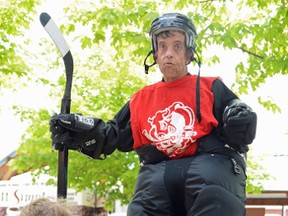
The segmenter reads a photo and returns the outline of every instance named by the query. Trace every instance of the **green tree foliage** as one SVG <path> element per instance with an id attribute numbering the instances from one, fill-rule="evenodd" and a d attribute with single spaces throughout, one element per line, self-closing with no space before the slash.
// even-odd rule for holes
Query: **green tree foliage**
<path id="1" fill-rule="evenodd" d="M 265 169 L 261 164 L 261 162 L 255 160 L 255 159 L 248 156 L 247 166 L 247 170 L 248 176 L 246 184 L 246 191 L 249 193 L 253 193 L 258 194 L 262 192 L 264 188 L 262 182 L 266 180 L 270 180 L 273 179 L 273 176 L 269 175 L 265 170 Z"/>
<path id="2" fill-rule="evenodd" d="M 120 1 L 105 2 L 101 5 L 92 2 L 80 1 L 83 7 L 79 7 L 79 0 L 75 4 L 66 9 L 67 15 L 72 22 L 64 28 L 67 33 L 75 30 L 75 24 L 78 23 L 91 29 L 92 35 L 88 38 L 86 34 L 79 37 L 83 47 L 89 47 L 95 43 L 101 43 L 109 38 L 110 44 L 116 49 L 115 62 L 128 56 L 129 60 L 142 65 L 143 58 L 150 49 L 150 42 L 147 37 L 151 21 L 160 14 L 169 11 L 173 11 L 186 13 L 193 21 L 198 31 L 198 52 L 205 56 L 205 52 L 209 52 L 209 47 L 216 44 L 231 50 L 241 50 L 245 59 L 238 64 L 235 69 L 236 73 L 236 81 L 233 87 L 235 91 L 241 94 L 246 94 L 251 90 L 255 90 L 265 83 L 266 78 L 271 77 L 277 74 L 287 75 L 288 71 L 287 49 L 287 36 L 288 32 L 287 25 L 288 21 L 287 2 L 283 0 L 233 1 L 216 1 L 212 0 L 202 1 L 164 1 L 160 2 L 152 1 L 135 1 L 131 2 L 118 0 Z M 281 109 L 270 100 L 264 101 L 259 96 L 259 100 L 263 106 L 275 112 Z M 214 63 L 220 60 L 215 56 L 211 58 Z M 204 64 L 209 62 L 203 59 Z"/>
<path id="3" fill-rule="evenodd" d="M 72 99 L 72 112 L 80 112 L 85 115 L 97 116 L 106 120 L 111 119 L 130 97 L 136 91 L 149 82 L 144 75 L 143 60 L 151 48 L 148 32 L 152 20 L 164 12 L 172 11 L 181 12 L 189 16 L 197 28 L 198 34 L 198 51 L 204 64 L 216 63 L 219 59 L 216 55 L 210 60 L 204 58 L 211 45 L 218 45 L 230 50 L 241 50 L 245 58 L 236 66 L 236 80 L 234 88 L 239 94 L 247 93 L 260 87 L 268 77 L 272 77 L 277 74 L 287 75 L 287 5 L 286 1 L 260 0 L 217 1 L 211 0 L 204 1 L 170 0 L 160 1 L 144 0 L 86 1 L 74 0 L 64 11 L 65 22 L 61 26 L 61 30 L 73 41 L 72 50 L 75 61 L 75 70 Z M 95 189 L 101 196 L 109 196 L 110 205 L 115 199 L 121 199 L 125 204 L 129 201 L 132 195 L 136 177 L 139 166 L 137 157 L 134 152 L 126 153 L 115 152 L 104 161 L 90 159 L 76 152 L 69 151 L 69 186 L 80 190 L 86 188 Z M 30 126 L 17 153 L 19 157 L 11 162 L 20 171 L 31 170 L 36 174 L 45 173 L 55 177 L 57 170 L 56 158 L 58 153 L 52 151 L 48 122 L 50 115 L 58 110 L 23 111 L 18 107 L 18 112 L 24 112 L 23 117 L 30 120 Z M 60 101 L 65 82 L 64 74 L 60 76 L 58 83 L 53 83 L 45 77 L 38 77 L 42 82 L 50 85 L 52 98 Z M 260 187 L 252 178 L 248 183 L 248 193 Z M 277 105 L 271 106 L 271 102 L 259 99 L 260 103 L 274 110 L 278 110 Z M 11 61 L 15 66 L 11 67 L 5 62 L 3 68 L 17 68 L 13 59 Z M 49 67 L 57 67 L 60 62 L 54 63 Z M 56 183 L 51 176 L 49 183 Z M 5 46 L 4 55 L 15 55 L 7 53 Z M 51 48 L 55 45 L 47 42 Z M 0 68 L 1 74 L 5 71 Z"/>
<path id="4" fill-rule="evenodd" d="M 1 20 L 0 25 L 0 77 L 1 75 L 0 83 L 0 87 L 4 84 L 9 84 L 11 80 L 15 77 L 25 76 L 29 71 L 29 66 L 26 65 L 22 55 L 22 45 L 18 43 L 19 38 L 24 35 L 24 30 L 29 28 L 29 25 L 32 20 L 31 15 L 36 13 L 35 7 L 39 4 L 39 0 L 10 0 L 8 1 L 1 1 L 0 10 L 0 16 Z"/>

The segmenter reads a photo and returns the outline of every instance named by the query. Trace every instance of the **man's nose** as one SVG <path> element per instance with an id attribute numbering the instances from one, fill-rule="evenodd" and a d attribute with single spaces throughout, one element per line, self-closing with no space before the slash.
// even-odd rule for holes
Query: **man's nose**
<path id="1" fill-rule="evenodd" d="M 174 51 L 172 47 L 168 47 L 165 54 L 167 55 L 165 56 L 170 58 L 173 57 L 174 53 Z"/>

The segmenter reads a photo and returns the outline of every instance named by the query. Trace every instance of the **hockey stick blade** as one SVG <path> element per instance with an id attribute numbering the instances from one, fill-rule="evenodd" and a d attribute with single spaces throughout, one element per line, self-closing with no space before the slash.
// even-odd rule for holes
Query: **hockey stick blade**
<path id="1" fill-rule="evenodd" d="M 48 13 L 44 12 L 40 14 L 40 21 L 42 25 L 53 41 L 60 52 L 63 58 L 65 66 L 66 74 L 66 86 L 64 94 L 63 100 L 71 100 L 71 89 L 72 85 L 73 69 L 74 66 L 73 59 L 72 55 L 67 43 L 60 30 Z M 64 110 L 60 109 L 62 113 L 70 113 L 66 109 Z M 63 102 L 67 104 L 67 101 Z"/>
<path id="2" fill-rule="evenodd" d="M 61 113 L 70 113 L 71 99 L 71 92 L 73 72 L 73 58 L 66 41 L 63 36 L 60 30 L 52 19 L 46 12 L 40 14 L 40 21 L 42 25 L 45 29 L 59 50 L 62 56 L 65 65 L 66 79 L 66 84 L 63 97 L 61 103 Z M 57 193 L 57 197 L 62 198 L 67 198 L 67 190 L 68 168 L 68 149 L 66 145 L 62 145 L 62 149 L 58 150 L 58 172 Z"/>
<path id="3" fill-rule="evenodd" d="M 60 30 L 57 26 L 53 20 L 50 16 L 50 15 L 44 12 L 40 14 L 40 21 L 42 25 L 45 29 L 61 53 L 62 57 L 64 57 L 67 53 L 69 51 L 69 47 Z"/>

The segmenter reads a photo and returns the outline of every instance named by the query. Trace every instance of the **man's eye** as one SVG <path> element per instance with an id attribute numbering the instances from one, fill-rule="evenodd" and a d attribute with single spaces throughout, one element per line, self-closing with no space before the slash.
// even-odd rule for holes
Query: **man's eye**
<path id="1" fill-rule="evenodd" d="M 176 51 L 180 51 L 182 48 L 183 47 L 179 44 L 177 44 L 176 46 L 175 44 L 175 49 Z"/>
<path id="2" fill-rule="evenodd" d="M 165 49 L 165 45 L 161 44 L 159 45 L 159 49 L 164 50 Z"/>

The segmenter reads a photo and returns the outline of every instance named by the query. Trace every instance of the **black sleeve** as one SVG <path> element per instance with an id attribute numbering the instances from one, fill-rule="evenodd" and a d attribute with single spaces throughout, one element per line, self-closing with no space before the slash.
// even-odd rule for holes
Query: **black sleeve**
<path id="1" fill-rule="evenodd" d="M 128 101 L 114 117 L 113 120 L 109 120 L 106 124 L 107 130 L 106 130 L 104 147 L 103 148 L 103 154 L 107 154 L 108 155 L 112 153 L 116 148 L 120 151 L 126 152 L 134 150 L 133 149 L 133 140 L 131 128 L 130 123 L 130 108 L 129 106 L 130 102 Z"/>
<path id="2" fill-rule="evenodd" d="M 85 133 L 78 133 L 77 137 L 82 143 L 78 151 L 87 156 L 94 159 L 101 159 L 105 158 L 105 155 L 109 155 L 113 153 L 117 149 L 124 152 L 133 151 L 133 141 L 131 128 L 130 123 L 130 113 L 129 102 L 127 102 L 122 108 L 115 116 L 112 120 L 108 120 L 106 124 L 102 119 L 95 118 L 95 123 L 97 120 L 97 125 L 91 130 Z"/>
<path id="3" fill-rule="evenodd" d="M 213 82 L 212 87 L 212 91 L 214 95 L 214 104 L 213 109 L 214 115 L 218 122 L 218 126 L 217 127 L 214 131 L 216 133 L 217 137 L 225 143 L 226 141 L 223 130 L 223 120 L 222 118 L 224 110 L 227 105 L 231 100 L 239 98 L 219 79 L 217 79 Z"/>

